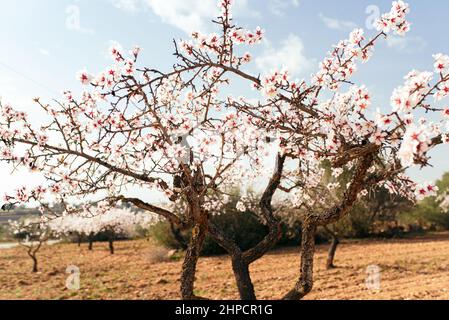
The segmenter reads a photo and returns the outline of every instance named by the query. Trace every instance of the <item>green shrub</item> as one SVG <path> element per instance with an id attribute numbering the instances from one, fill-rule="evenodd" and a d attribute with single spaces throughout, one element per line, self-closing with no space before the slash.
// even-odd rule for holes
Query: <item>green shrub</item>
<path id="1" fill-rule="evenodd" d="M 147 233 L 149 237 L 156 241 L 156 243 L 168 248 L 175 249 L 184 249 L 185 244 L 177 240 L 169 222 L 165 221 L 161 221 L 151 227 L 150 228 Z M 187 241 L 189 235 L 185 232 L 183 232 L 182 235 L 184 241 Z"/>
<path id="2" fill-rule="evenodd" d="M 260 222 L 257 216 L 250 212 L 241 213 L 239 212 L 232 211 L 212 218 L 213 223 L 218 226 L 219 229 L 223 231 L 226 236 L 234 240 L 242 250 L 247 250 L 258 244 L 267 235 L 268 231 L 266 227 Z M 209 255 L 222 254 L 226 252 L 211 238 L 207 237 L 204 244 L 202 252 L 203 255 Z"/>
<path id="3" fill-rule="evenodd" d="M 212 222 L 228 237 L 234 240 L 243 251 L 253 247 L 263 239 L 267 233 L 267 229 L 254 214 L 249 212 L 241 213 L 235 210 L 231 210 L 220 215 L 215 216 L 211 218 Z M 184 249 L 189 239 L 190 231 L 180 233 L 183 241 L 179 241 L 176 237 L 169 222 L 160 222 L 150 228 L 149 233 L 150 237 L 160 244 L 168 248 L 177 249 Z M 208 235 L 204 242 L 202 252 L 203 256 L 217 255 L 226 253 L 226 251 L 222 248 Z"/>

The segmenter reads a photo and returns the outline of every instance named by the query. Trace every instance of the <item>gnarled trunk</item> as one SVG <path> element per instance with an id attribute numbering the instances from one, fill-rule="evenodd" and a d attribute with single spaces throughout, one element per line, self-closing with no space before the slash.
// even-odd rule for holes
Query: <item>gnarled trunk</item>
<path id="1" fill-rule="evenodd" d="M 311 291 L 313 287 L 313 262 L 315 250 L 315 235 L 317 226 L 325 226 L 338 221 L 348 214 L 356 201 L 360 191 L 366 188 L 366 175 L 374 160 L 374 155 L 377 151 L 379 147 L 373 146 L 373 150 L 368 153 L 363 157 L 358 160 L 352 181 L 343 196 L 342 202 L 330 209 L 320 212 L 315 212 L 310 214 L 304 219 L 302 229 L 301 264 L 300 277 L 294 288 L 283 298 L 287 300 L 296 300 L 301 299 Z"/>
<path id="2" fill-rule="evenodd" d="M 184 261 L 182 268 L 181 281 L 181 296 L 183 300 L 192 300 L 197 299 L 194 293 L 194 288 L 195 276 L 197 264 L 206 234 L 207 230 L 207 223 L 197 223 L 193 228 L 191 237 L 186 253 Z"/>
<path id="3" fill-rule="evenodd" d="M 300 277 L 295 286 L 284 298 L 286 300 L 297 300 L 301 299 L 305 296 L 312 290 L 313 286 L 313 262 L 315 250 L 315 240 L 316 226 L 312 224 L 308 224 L 306 221 L 302 228 L 301 260 Z"/>
<path id="4" fill-rule="evenodd" d="M 241 250 L 234 240 L 228 237 L 211 223 L 209 223 L 209 232 L 214 239 L 220 246 L 226 250 L 231 257 L 233 271 L 239 293 L 241 299 L 250 301 L 257 300 L 254 286 L 252 282 L 249 270 L 250 264 L 256 261 L 260 258 L 267 252 L 277 243 L 281 236 L 281 230 L 279 221 L 275 217 L 271 203 L 274 195 L 279 186 L 286 158 L 286 156 L 278 155 L 274 172 L 262 196 L 260 203 L 261 213 L 269 230 L 268 234 L 254 247 L 244 252 Z"/>

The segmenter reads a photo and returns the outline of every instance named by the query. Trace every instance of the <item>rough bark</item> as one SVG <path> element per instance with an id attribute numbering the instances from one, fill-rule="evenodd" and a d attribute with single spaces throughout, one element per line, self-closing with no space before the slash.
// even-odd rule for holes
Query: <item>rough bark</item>
<path id="1" fill-rule="evenodd" d="M 181 280 L 181 296 L 183 300 L 194 300 L 199 298 L 194 295 L 194 288 L 195 276 L 197 264 L 206 234 L 207 230 L 207 225 L 203 222 L 199 222 L 194 225 L 192 231 L 192 235 L 185 256 L 184 262 L 182 267 Z"/>
<path id="2" fill-rule="evenodd" d="M 316 228 L 312 223 L 312 225 L 305 222 L 302 228 L 301 258 L 300 276 L 299 279 L 292 290 L 288 294 L 284 296 L 284 300 L 297 300 L 301 299 L 311 291 L 313 287 L 313 267 L 315 248 L 315 238 Z"/>
<path id="3" fill-rule="evenodd" d="M 236 256 L 232 257 L 232 267 L 234 275 L 237 285 L 239 291 L 240 299 L 246 301 L 252 301 L 257 300 L 253 283 L 250 274 L 249 267 L 249 263 L 243 259 L 241 255 Z"/>

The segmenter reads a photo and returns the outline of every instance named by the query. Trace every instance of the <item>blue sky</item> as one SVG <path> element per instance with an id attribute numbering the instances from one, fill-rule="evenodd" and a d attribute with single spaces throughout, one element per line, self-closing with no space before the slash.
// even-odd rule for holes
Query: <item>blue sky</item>
<path id="1" fill-rule="evenodd" d="M 84 66 L 93 72 L 100 71 L 110 63 L 106 53 L 111 41 L 116 40 L 128 49 L 137 44 L 145 48 L 139 64 L 166 69 L 174 62 L 172 55 L 172 38 L 185 38 L 188 31 L 199 28 L 204 31 L 213 31 L 212 24 L 207 22 L 216 15 L 216 0 L 17 0 L 13 1 L 2 1 L 0 5 L 0 44 L 0 96 L 31 113 L 35 109 L 30 102 L 33 97 L 38 96 L 45 98 L 58 97 L 63 89 L 82 90 L 75 78 L 75 73 Z M 299 78 L 308 79 L 309 75 L 317 69 L 318 62 L 337 41 L 346 37 L 355 26 L 367 29 L 367 24 L 376 13 L 390 11 L 391 1 L 348 0 L 344 1 L 316 0 L 235 0 L 236 8 L 234 16 L 239 25 L 251 28 L 261 25 L 266 31 L 267 40 L 257 48 L 250 50 L 257 59 L 249 68 L 254 72 L 287 65 Z M 449 53 L 447 38 L 449 27 L 449 2 L 441 0 L 428 1 L 410 0 L 412 31 L 404 38 L 394 37 L 378 46 L 372 60 L 367 65 L 361 65 L 355 79 L 359 83 L 364 82 L 375 96 L 374 108 L 389 109 L 389 98 L 393 89 L 402 83 L 402 77 L 412 69 L 432 70 L 432 53 Z M 433 153 L 433 167 L 422 171 L 412 170 L 411 175 L 420 181 L 435 180 L 449 169 L 447 158 L 449 147 L 446 146 Z M 20 172 L 11 176 L 7 168 L 0 168 L 0 176 L 7 178 L 0 181 L 0 195 L 22 184 L 25 179 L 35 184 L 39 178 L 30 178 L 28 173 Z"/>

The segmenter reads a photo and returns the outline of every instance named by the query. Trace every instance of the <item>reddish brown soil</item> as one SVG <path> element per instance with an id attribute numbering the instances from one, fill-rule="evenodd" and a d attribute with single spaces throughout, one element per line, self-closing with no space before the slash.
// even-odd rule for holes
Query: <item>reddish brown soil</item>
<path id="1" fill-rule="evenodd" d="M 40 272 L 36 274 L 31 273 L 31 261 L 21 248 L 0 250 L 0 299 L 178 299 L 178 281 L 181 265 L 181 261 L 164 261 L 165 254 L 146 241 L 118 242 L 115 256 L 108 255 L 107 244 L 96 244 L 92 252 L 88 251 L 85 245 L 80 248 L 71 244 L 62 244 L 44 247 L 39 254 Z M 319 246 L 315 266 L 315 288 L 306 299 L 449 299 L 449 234 L 444 233 L 411 240 L 347 242 L 342 244 L 337 251 L 336 269 L 328 271 L 324 269 L 327 246 Z M 271 252 L 252 266 L 251 271 L 259 299 L 278 299 L 293 285 L 298 275 L 299 263 L 297 248 L 290 248 Z M 199 263 L 196 287 L 197 294 L 214 299 L 237 299 L 238 297 L 228 257 L 202 258 Z M 76 265 L 81 271 L 81 290 L 71 291 L 65 288 L 66 268 L 70 265 Z M 381 269 L 380 291 L 368 290 L 365 285 L 366 269 L 370 265 L 378 265 Z"/>

